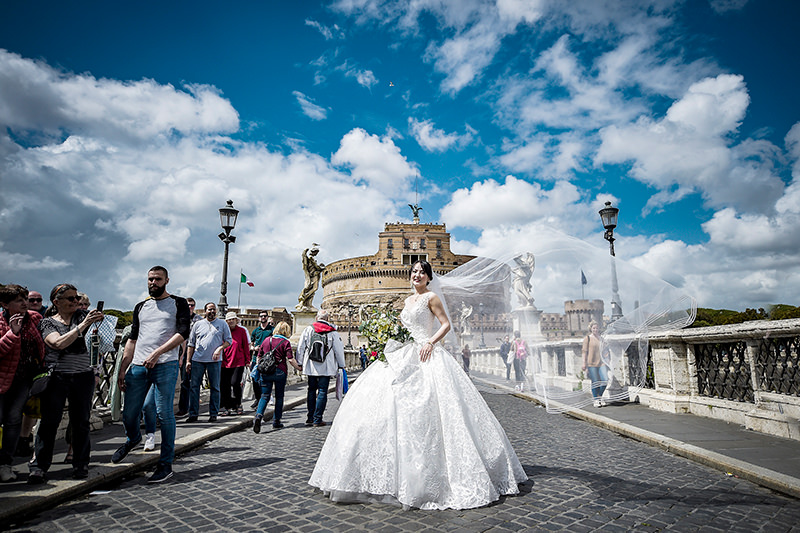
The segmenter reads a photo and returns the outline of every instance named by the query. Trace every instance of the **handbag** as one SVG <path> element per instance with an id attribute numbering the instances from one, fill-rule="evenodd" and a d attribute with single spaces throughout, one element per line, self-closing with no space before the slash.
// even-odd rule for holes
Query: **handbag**
<path id="1" fill-rule="evenodd" d="M 33 381 L 29 390 L 29 398 L 42 394 L 47 388 L 49 384 L 53 370 L 52 368 L 49 368 L 33 377 Z"/>

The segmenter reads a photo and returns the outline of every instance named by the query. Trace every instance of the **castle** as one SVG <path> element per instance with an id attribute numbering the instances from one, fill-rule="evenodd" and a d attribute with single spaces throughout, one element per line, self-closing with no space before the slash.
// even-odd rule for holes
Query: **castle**
<path id="1" fill-rule="evenodd" d="M 323 292 L 322 307 L 328 309 L 346 344 L 357 345 L 361 343 L 357 327 L 365 317 L 364 311 L 375 306 L 390 306 L 400 310 L 404 300 L 411 292 L 409 281 L 410 266 L 419 259 L 428 260 L 436 275 L 443 275 L 475 258 L 471 255 L 455 254 L 450 250 L 450 236 L 444 224 L 421 224 L 416 216 L 413 223 L 387 223 L 379 236 L 378 252 L 372 255 L 349 258 L 329 263 L 321 274 L 321 285 Z M 603 325 L 603 300 L 572 300 L 565 302 L 565 314 L 543 313 L 541 320 L 541 332 L 549 341 L 585 335 L 590 322 L 594 320 Z M 497 312 L 475 313 L 468 319 L 471 329 L 482 344 L 490 346 L 498 344 L 497 339 L 511 333 L 511 317 L 503 308 Z M 487 302 L 486 310 L 495 308 Z"/>

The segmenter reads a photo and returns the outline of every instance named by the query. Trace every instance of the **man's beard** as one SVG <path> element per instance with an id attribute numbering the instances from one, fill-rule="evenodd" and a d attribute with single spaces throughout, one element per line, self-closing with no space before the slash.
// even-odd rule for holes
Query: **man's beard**
<path id="1" fill-rule="evenodd" d="M 165 291 L 166 286 L 149 286 L 148 289 L 149 295 L 152 297 L 157 298 L 163 295 Z"/>

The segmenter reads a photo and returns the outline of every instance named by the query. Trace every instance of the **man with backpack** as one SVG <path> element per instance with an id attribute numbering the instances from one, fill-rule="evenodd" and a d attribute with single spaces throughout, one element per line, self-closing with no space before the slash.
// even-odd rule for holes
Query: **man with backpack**
<path id="1" fill-rule="evenodd" d="M 344 349 L 343 342 L 335 326 L 328 322 L 329 318 L 328 312 L 322 309 L 317 314 L 317 321 L 303 331 L 298 346 L 296 358 L 308 380 L 307 405 L 308 410 L 306 426 L 325 426 L 323 419 L 323 414 L 326 407 L 328 390 L 331 379 L 336 377 L 339 368 L 345 368 Z"/>

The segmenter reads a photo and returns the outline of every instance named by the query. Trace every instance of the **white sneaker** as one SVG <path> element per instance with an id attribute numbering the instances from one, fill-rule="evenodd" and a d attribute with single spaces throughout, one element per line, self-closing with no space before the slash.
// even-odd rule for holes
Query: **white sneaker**
<path id="1" fill-rule="evenodd" d="M 7 482 L 16 481 L 17 477 L 16 473 L 13 470 L 11 465 L 2 465 L 0 468 L 0 481 Z"/>
<path id="2" fill-rule="evenodd" d="M 145 438 L 144 451 L 151 451 L 155 449 L 155 434 L 153 433 L 148 433 Z"/>
<path id="3" fill-rule="evenodd" d="M 598 408 L 602 407 L 602 403 L 601 400 L 597 399 L 596 398 L 593 402 L 594 407 Z"/>

